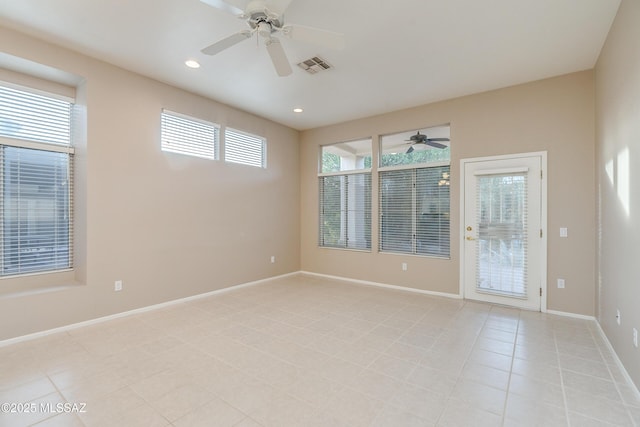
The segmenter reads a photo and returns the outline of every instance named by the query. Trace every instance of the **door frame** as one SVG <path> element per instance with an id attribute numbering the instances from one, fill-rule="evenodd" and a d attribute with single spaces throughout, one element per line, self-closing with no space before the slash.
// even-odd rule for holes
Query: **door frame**
<path id="1" fill-rule="evenodd" d="M 465 224 L 465 183 L 466 179 L 465 172 L 467 163 L 499 160 L 516 159 L 526 157 L 539 157 L 542 175 L 541 180 L 541 213 L 540 224 L 542 232 L 540 262 L 540 286 L 542 290 L 542 295 L 540 301 L 540 312 L 547 313 L 547 237 L 548 233 L 547 226 L 547 206 L 548 192 L 547 179 L 548 175 L 547 162 L 547 151 L 540 151 L 538 152 L 533 152 L 481 157 L 460 159 L 460 201 L 459 238 L 460 268 L 459 294 L 462 299 L 465 299 L 465 264 L 467 260 L 465 258 L 465 234 L 464 230 Z"/>

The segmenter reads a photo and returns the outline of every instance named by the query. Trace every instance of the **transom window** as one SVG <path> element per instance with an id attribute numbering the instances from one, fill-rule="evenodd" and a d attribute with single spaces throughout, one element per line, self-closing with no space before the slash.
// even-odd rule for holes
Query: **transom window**
<path id="1" fill-rule="evenodd" d="M 218 158 L 219 135 L 219 126 L 213 123 L 171 111 L 163 110 L 161 116 L 161 147 L 162 151 L 204 158 L 214 160 Z"/>
<path id="2" fill-rule="evenodd" d="M 224 148 L 225 154 L 225 161 L 244 165 L 262 168 L 266 168 L 266 139 L 262 137 L 258 136 L 231 128 L 225 128 Z"/>
<path id="3" fill-rule="evenodd" d="M 372 155 L 372 138 L 363 139 L 327 145 L 321 147 L 321 158 L 320 173 L 329 173 L 358 170 L 371 169 Z"/>
<path id="4" fill-rule="evenodd" d="M 398 166 L 440 164 L 441 162 L 450 163 L 450 142 L 448 141 L 450 134 L 450 127 L 447 125 L 409 131 L 405 132 L 382 136 L 380 142 L 380 151 L 381 153 L 379 165 L 381 168 Z M 442 140 L 447 138 L 447 142 Z"/>

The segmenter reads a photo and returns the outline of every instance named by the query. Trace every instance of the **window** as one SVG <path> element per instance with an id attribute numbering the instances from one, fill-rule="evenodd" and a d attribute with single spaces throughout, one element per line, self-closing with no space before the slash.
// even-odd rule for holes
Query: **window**
<path id="1" fill-rule="evenodd" d="M 266 139 L 258 136 L 253 135 L 230 128 L 226 128 L 225 133 L 225 161 L 235 163 L 262 168 L 266 167 Z"/>
<path id="2" fill-rule="evenodd" d="M 327 247 L 358 249 L 366 250 L 371 248 L 371 173 L 356 174 L 325 176 L 320 177 L 320 246 Z"/>
<path id="3" fill-rule="evenodd" d="M 364 139 L 325 146 L 321 147 L 319 183 L 320 206 L 319 245 L 325 247 L 365 250 L 371 250 L 371 139 Z"/>
<path id="4" fill-rule="evenodd" d="M 219 129 L 218 125 L 181 114 L 163 110 L 161 117 L 161 150 L 168 152 L 199 157 L 213 160 L 218 158 L 219 133 Z"/>
<path id="5" fill-rule="evenodd" d="M 344 171 L 368 169 L 371 168 L 371 149 L 372 139 L 365 139 L 352 141 L 323 146 L 321 148 L 321 165 L 320 169 L 321 173 L 328 173 Z"/>
<path id="6" fill-rule="evenodd" d="M 73 267 L 72 197 L 73 149 L 71 145 L 71 121 L 72 101 L 53 95 L 44 95 L 30 91 L 6 86 L 0 87 L 0 276 L 8 276 L 28 273 L 67 270 Z"/>
<path id="7" fill-rule="evenodd" d="M 381 137 L 381 166 L 379 174 L 380 216 L 380 251 L 442 257 L 448 258 L 450 254 L 450 174 L 448 141 L 440 141 L 436 147 L 421 143 L 413 144 L 407 141 L 417 131 Z M 421 130 L 420 134 L 426 134 L 430 138 L 448 138 L 449 130 L 448 126 Z"/>
<path id="8" fill-rule="evenodd" d="M 450 131 L 449 126 L 447 125 L 390 135 L 386 135 L 381 138 L 381 155 L 379 164 L 381 168 L 417 164 L 429 164 L 446 162 L 450 162 L 450 147 L 448 141 L 425 141 L 428 143 L 414 142 L 419 141 L 426 136 L 426 138 L 448 139 Z M 421 134 L 420 138 L 416 139 L 418 132 Z M 410 140 L 413 136 L 414 141 Z"/>

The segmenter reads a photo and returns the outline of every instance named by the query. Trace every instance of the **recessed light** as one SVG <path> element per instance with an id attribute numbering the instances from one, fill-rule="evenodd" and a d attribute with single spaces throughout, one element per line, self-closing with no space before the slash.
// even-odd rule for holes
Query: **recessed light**
<path id="1" fill-rule="evenodd" d="M 301 108 L 294 108 L 293 111 L 295 113 L 302 113 L 304 110 Z"/>
<path id="2" fill-rule="evenodd" d="M 187 60 L 186 62 L 185 60 L 185 65 L 190 68 L 196 69 L 200 67 L 200 65 L 197 61 L 193 60 Z"/>

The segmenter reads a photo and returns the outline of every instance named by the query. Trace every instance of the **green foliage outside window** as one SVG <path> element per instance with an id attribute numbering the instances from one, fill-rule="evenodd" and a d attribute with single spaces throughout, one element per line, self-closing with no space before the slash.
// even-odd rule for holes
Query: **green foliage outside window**
<path id="1" fill-rule="evenodd" d="M 431 148 L 424 150 L 415 150 L 410 153 L 402 153 L 382 154 L 381 165 L 383 167 L 405 165 L 424 163 L 431 163 L 450 160 L 450 148 L 448 147 L 443 149 Z"/>

